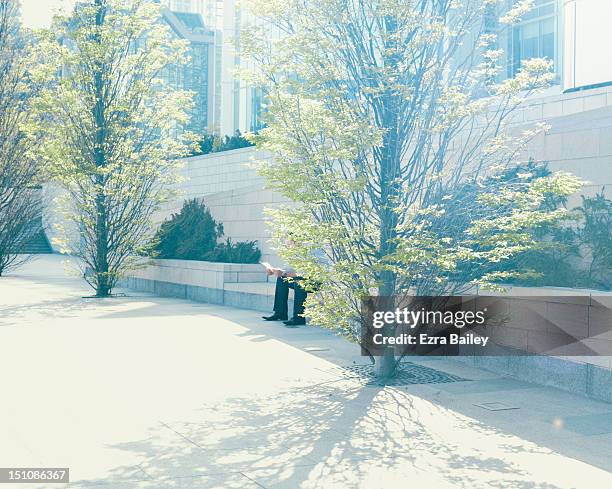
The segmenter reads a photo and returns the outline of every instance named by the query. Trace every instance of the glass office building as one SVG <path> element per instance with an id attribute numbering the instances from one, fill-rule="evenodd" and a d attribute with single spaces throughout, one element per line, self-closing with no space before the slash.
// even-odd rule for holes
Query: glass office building
<path id="1" fill-rule="evenodd" d="M 559 74 L 559 16 L 560 10 L 558 0 L 535 0 L 533 8 L 521 18 L 520 22 L 511 28 L 508 37 L 508 59 L 507 76 L 512 77 L 519 71 L 522 60 L 536 58 L 546 58 L 552 61 L 555 73 Z"/>
<path id="2" fill-rule="evenodd" d="M 500 46 L 505 48 L 507 59 L 505 76 L 512 77 L 519 71 L 522 61 L 532 58 L 547 58 L 553 62 L 556 83 L 564 90 L 582 90 L 586 88 L 601 86 L 612 82 L 612 55 L 610 50 L 605 47 L 612 17 L 612 0 L 534 0 L 534 7 L 521 18 L 520 22 L 505 30 L 499 26 Z M 519 0 L 509 0 L 504 8 L 510 9 Z"/>
<path id="3" fill-rule="evenodd" d="M 186 66 L 173 66 L 167 69 L 165 75 L 166 79 L 171 85 L 181 89 L 192 91 L 194 95 L 194 106 L 191 112 L 191 120 L 183 129 L 201 134 L 208 131 L 213 124 L 214 75 L 213 71 L 214 63 L 214 33 L 206 27 L 200 14 L 188 12 L 176 12 L 164 9 L 163 14 L 164 19 L 172 29 L 176 36 L 189 42 L 188 54 L 190 59 Z"/>

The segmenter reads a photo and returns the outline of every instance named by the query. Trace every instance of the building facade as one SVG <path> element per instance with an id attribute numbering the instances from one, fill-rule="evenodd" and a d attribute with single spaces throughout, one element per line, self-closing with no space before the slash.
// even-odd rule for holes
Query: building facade
<path id="1" fill-rule="evenodd" d="M 235 70 L 243 65 L 238 46 L 241 31 L 248 23 L 257 21 L 245 9 L 241 9 L 237 0 L 164 0 L 163 4 L 171 11 L 178 15 L 183 14 L 200 15 L 207 30 L 211 32 L 213 37 L 213 49 L 210 55 L 211 72 L 207 79 L 212 91 L 209 101 L 210 111 L 208 131 L 221 135 L 232 135 L 239 132 L 255 131 L 261 127 L 261 118 L 262 96 L 261 91 L 257 90 L 236 78 Z"/>
<path id="2" fill-rule="evenodd" d="M 526 101 L 517 113 L 515 119 L 519 127 L 528 127 L 539 122 L 547 122 L 551 130 L 534 138 L 522 157 L 548 162 L 550 169 L 573 173 L 588 182 L 580 193 L 591 196 L 605 188 L 607 198 L 612 198 L 612 52 L 602 40 L 608 35 L 606 21 L 612 17 L 612 0 L 536 0 L 534 10 L 499 38 L 508 48 L 506 76 L 511 76 L 522 59 L 538 56 L 549 57 L 555 65 L 556 81 L 551 87 Z M 271 157 L 259 154 L 252 148 L 185 159 L 183 174 L 186 179 L 181 185 L 182 197 L 171 203 L 159 217 L 161 219 L 180 208 L 183 199 L 199 197 L 209 206 L 215 218 L 224 223 L 227 236 L 237 240 L 257 239 L 264 252 L 264 259 L 277 264 L 278 260 L 267 241 L 268 234 L 263 209 L 287 202 L 281 196 L 265 188 L 265 183 L 253 168 L 252 160 Z M 234 79 L 230 69 L 239 65 L 240 57 L 232 42 L 222 43 L 214 37 L 214 67 L 209 69 L 209 81 L 214 78 L 214 92 L 209 100 L 209 115 L 213 106 L 213 123 L 219 134 L 232 134 L 236 129 L 249 130 L 257 123 L 255 96 L 252 89 Z M 233 0 L 224 0 L 223 5 L 223 19 L 214 36 L 221 36 L 226 40 L 236 35 L 249 18 L 242 17 Z M 568 205 L 572 207 L 581 203 L 577 195 Z"/>
<path id="3" fill-rule="evenodd" d="M 524 125 L 545 122 L 550 126 L 550 131 L 535 138 L 523 157 L 548 162 L 551 169 L 567 171 L 576 174 L 588 182 L 583 193 L 591 196 L 603 188 L 609 199 L 612 194 L 612 53 L 607 47 L 606 37 L 610 37 L 608 24 L 612 16 L 612 3 L 608 0 L 534 0 L 534 6 L 518 23 L 499 35 L 500 45 L 506 49 L 506 76 L 513 76 L 520 68 L 522 60 L 537 57 L 546 57 L 552 61 L 556 79 L 551 87 L 526 101 L 518 115 L 518 123 Z M 508 7 L 512 6 L 517 0 L 509 0 Z"/>
<path id="4" fill-rule="evenodd" d="M 534 0 L 534 7 L 522 17 L 519 22 L 506 30 L 499 29 L 500 45 L 506 52 L 506 65 L 505 76 L 512 77 L 519 71 L 523 60 L 533 58 L 546 58 L 552 61 L 555 74 L 555 83 L 561 92 L 588 89 L 612 83 L 612 53 L 605 48 L 605 34 L 609 28 L 609 22 L 612 17 L 612 3 L 608 0 Z M 518 0 L 507 0 L 506 8 L 512 7 Z"/>
<path id="5" fill-rule="evenodd" d="M 215 40 L 214 32 L 207 28 L 200 14 L 191 12 L 177 12 L 165 8 L 162 12 L 164 20 L 171 28 L 174 35 L 181 39 L 187 40 L 189 44 L 188 50 L 189 60 L 185 66 L 171 66 L 165 69 L 165 77 L 171 86 L 194 92 L 194 106 L 191 111 L 189 124 L 182 129 L 202 134 L 209 131 L 214 125 L 214 99 L 215 95 L 214 74 Z"/>
<path id="6" fill-rule="evenodd" d="M 537 57 L 546 57 L 553 61 L 555 80 L 551 87 L 527 100 L 515 115 L 518 128 L 529 127 L 540 122 L 549 123 L 549 131 L 536 137 L 521 156 L 547 162 L 551 170 L 572 172 L 587 182 L 581 193 L 590 197 L 604 188 L 608 198 L 612 198 L 612 53 L 601 40 L 607 28 L 603 23 L 612 17 L 612 0 L 535 0 L 534 8 L 517 24 L 499 33 L 499 42 L 507 50 L 504 77 L 515 75 L 522 60 Z M 277 263 L 277 258 L 269 247 L 263 209 L 286 201 L 281 196 L 265 189 L 265 183 L 253 170 L 250 160 L 263 158 L 253 148 L 187 159 L 184 174 L 187 180 L 182 189 L 188 197 L 201 197 L 211 209 L 215 217 L 225 223 L 226 234 L 235 239 L 259 239 L 266 259 Z M 224 104 L 236 109 L 232 116 L 221 118 L 221 124 L 227 134 L 237 128 L 249 130 L 255 123 L 256 97 L 250 89 L 238 83 L 224 69 L 222 89 Z M 251 19 L 236 17 L 236 9 L 226 11 L 225 25 L 229 33 Z M 580 197 L 576 196 L 567 204 L 571 207 L 580 204 Z M 239 63 L 239 53 L 234 52 L 233 64 Z M 174 202 L 172 210 L 180 209 L 180 202 Z M 504 6 L 511 7 L 515 0 L 511 0 Z M 232 59 L 225 50 L 226 61 Z M 595 33 L 589 26 L 599 29 Z"/>
<path id="7" fill-rule="evenodd" d="M 544 57 L 552 60 L 555 77 L 553 87 L 546 93 L 552 97 L 575 91 L 589 90 L 612 83 L 612 51 L 605 49 L 602 34 L 608 30 L 607 23 L 612 16 L 612 0 L 534 0 L 534 7 L 522 17 L 519 23 L 510 27 L 500 26 L 497 20 L 502 13 L 516 4 L 519 0 L 500 0 L 496 11 L 492 17 L 492 30 L 497 31 L 499 47 L 505 51 L 505 64 L 502 77 L 514 77 L 520 69 L 522 62 L 527 59 Z M 244 67 L 245 60 L 241 59 L 238 45 L 241 31 L 246 25 L 261 22 L 245 8 L 241 8 L 237 0 L 165 0 L 172 10 L 201 14 L 207 29 L 214 32 L 213 74 L 209 81 L 214 87 L 211 98 L 212 116 L 209 127 L 219 135 L 234 134 L 236 130 L 244 131 L 255 131 L 261 127 L 261 114 L 264 94 L 235 77 L 235 68 Z"/>

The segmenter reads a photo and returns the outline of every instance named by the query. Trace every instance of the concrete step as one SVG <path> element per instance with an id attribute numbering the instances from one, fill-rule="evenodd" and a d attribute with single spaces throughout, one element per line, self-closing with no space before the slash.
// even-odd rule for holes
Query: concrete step
<path id="1" fill-rule="evenodd" d="M 43 230 L 41 230 L 37 233 L 20 249 L 17 252 L 21 254 L 49 254 L 54 253 L 45 234 Z"/>

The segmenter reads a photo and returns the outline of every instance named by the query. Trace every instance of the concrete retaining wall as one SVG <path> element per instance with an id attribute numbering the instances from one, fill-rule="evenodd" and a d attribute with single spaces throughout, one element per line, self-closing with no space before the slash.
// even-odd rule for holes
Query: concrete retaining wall
<path id="1" fill-rule="evenodd" d="M 179 260 L 154 260 L 152 265 L 134 272 L 122 280 L 120 286 L 164 296 L 267 312 L 272 312 L 274 281 L 268 279 L 260 265 L 228 264 Z M 509 356 L 499 357 L 467 356 L 453 358 L 455 360 L 521 380 L 562 389 L 577 394 L 612 403 L 612 357 L 532 356 Z M 503 295 L 507 297 L 527 297 L 531 311 L 561 308 L 558 312 L 572 322 L 574 328 L 584 328 L 576 332 L 585 336 L 597 332 L 591 331 L 602 320 L 601 315 L 601 304 L 612 302 L 612 295 L 599 292 L 557 288 L 542 288 L 508 287 Z M 509 345 L 520 346 L 528 340 L 528 332 L 514 330 L 510 324 L 508 331 Z M 480 295 L 498 295 L 484 292 Z M 603 320 L 612 320 L 608 315 Z"/>
<path id="2" fill-rule="evenodd" d="M 119 286 L 139 291 L 151 293 L 163 297 L 170 297 L 268 312 L 272 312 L 275 279 L 268 279 L 260 264 L 235 264 L 182 260 L 152 260 L 150 265 L 133 271 L 119 282 Z M 288 306 L 292 308 L 292 300 Z"/>
<path id="3" fill-rule="evenodd" d="M 602 330 L 610 331 L 612 322 L 612 312 L 610 308 L 612 301 L 612 293 L 577 289 L 559 288 L 536 288 L 511 286 L 506 288 L 505 293 L 493 293 L 479 290 L 478 295 L 489 296 L 501 296 L 523 302 L 525 307 L 516 308 L 521 310 L 521 317 L 514 321 L 511 317 L 508 323 L 502 326 L 505 345 L 525 351 L 531 351 L 530 342 L 537 343 L 537 331 L 526 329 L 520 325 L 529 322 L 529 317 L 547 317 L 578 339 L 598 337 L 595 343 L 612 341 L 612 334 L 608 333 L 601 337 Z M 454 357 L 455 360 L 492 371 L 496 373 L 532 383 L 554 387 L 580 395 L 607 402 L 612 402 L 612 356 L 571 356 L 568 351 L 567 355 L 513 356 L 470 356 Z M 609 326 L 603 328 L 603 322 Z"/>
<path id="4" fill-rule="evenodd" d="M 548 161 L 551 169 L 571 172 L 589 182 L 581 193 L 591 196 L 605 186 L 608 198 L 612 189 L 612 87 L 604 87 L 564 94 L 557 86 L 550 88 L 547 92 L 527 100 L 512 117 L 520 130 L 539 122 L 546 122 L 551 126 L 547 134 L 541 134 L 531 142 L 520 158 Z M 269 160 L 272 156 L 268 153 L 251 147 L 183 159 L 184 166 L 180 172 L 184 180 L 175 187 L 179 194 L 156 215 L 156 221 L 160 222 L 174 212 L 178 212 L 186 199 L 199 198 L 210 208 L 214 218 L 224 224 L 225 235 L 235 240 L 256 240 L 263 253 L 263 259 L 275 265 L 281 265 L 281 261 L 269 243 L 269 232 L 263 210 L 289 202 L 283 196 L 266 188 L 265 180 L 257 173 L 257 162 Z M 61 225 L 66 226 L 53 203 L 53 197 L 62 192 L 49 185 L 45 185 L 45 193 L 48 197 L 45 212 L 45 222 L 48 226 L 50 239 L 56 236 L 54 226 Z M 461 150 L 462 141 L 459 136 L 450 149 Z M 570 208 L 581 203 L 577 195 L 569 201 Z M 79 233 L 72 233 L 76 240 Z"/>
<path id="5" fill-rule="evenodd" d="M 185 199 L 198 198 L 209 208 L 214 218 L 223 224 L 225 236 L 237 241 L 246 241 L 255 240 L 262 251 L 262 259 L 280 267 L 282 262 L 270 245 L 269 240 L 270 235 L 263 209 L 276 207 L 289 201 L 281 195 L 266 188 L 265 181 L 257 172 L 257 164 L 271 159 L 270 154 L 249 147 L 235 150 L 183 159 L 184 166 L 181 170 L 182 183 L 177 187 L 178 194 L 176 199 L 169 203 L 155 216 L 158 222 L 179 211 Z"/>
<path id="6" fill-rule="evenodd" d="M 566 356 L 583 355 L 585 351 L 593 351 L 593 356 L 582 357 L 587 361 L 612 369 L 612 362 L 609 356 L 594 356 L 597 355 L 609 355 L 612 350 L 612 293 L 576 289 L 513 287 L 503 294 L 480 293 L 473 303 L 477 310 L 493 306 L 498 317 L 503 318 L 503 324 L 495 325 L 487 325 L 487 332 L 495 338 L 497 344 L 528 352 L 541 352 L 546 348 L 549 354 Z M 496 297 L 501 297 L 502 301 L 490 301 Z"/>
<path id="7" fill-rule="evenodd" d="M 253 282 L 267 282 L 267 277 L 262 266 L 258 264 L 244 264 L 222 263 L 188 260 L 159 259 L 151 261 L 151 265 L 132 271 L 131 276 L 144 279 L 213 288 L 223 288 L 224 283 Z"/>
<path id="8" fill-rule="evenodd" d="M 580 395 L 607 402 L 612 403 L 612 370 L 590 363 L 584 362 L 582 358 L 564 358 L 545 356 L 521 356 L 483 357 L 455 357 L 454 360 L 510 377 L 532 383 L 554 387 Z"/>

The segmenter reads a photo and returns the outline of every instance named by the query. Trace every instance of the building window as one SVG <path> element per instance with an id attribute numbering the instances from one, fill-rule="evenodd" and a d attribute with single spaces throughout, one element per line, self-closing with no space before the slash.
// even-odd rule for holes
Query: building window
<path id="1" fill-rule="evenodd" d="M 252 132 L 256 132 L 263 128 L 262 114 L 263 108 L 263 91 L 258 88 L 251 88 L 251 120 L 249 125 Z"/>
<path id="2" fill-rule="evenodd" d="M 170 2 L 170 8 L 175 11 L 180 12 L 192 12 L 193 10 L 193 6 L 191 0 L 174 0 Z"/>
<path id="3" fill-rule="evenodd" d="M 533 58 L 547 58 L 553 62 L 553 68 L 558 80 L 560 71 L 559 62 L 559 4 L 558 0 L 535 0 L 533 8 L 521 18 L 520 22 L 513 26 L 509 34 L 508 45 L 508 77 L 514 77 L 520 69 L 522 61 Z M 511 0 L 510 4 L 516 3 Z"/>
<path id="4" fill-rule="evenodd" d="M 189 53 L 190 62 L 183 67 L 183 73 L 182 88 L 194 92 L 194 105 L 190 114 L 191 117 L 187 129 L 200 134 L 204 133 L 207 129 L 208 125 L 208 68 L 209 64 L 208 55 L 208 44 L 191 42 Z"/>

